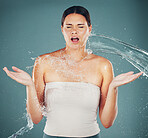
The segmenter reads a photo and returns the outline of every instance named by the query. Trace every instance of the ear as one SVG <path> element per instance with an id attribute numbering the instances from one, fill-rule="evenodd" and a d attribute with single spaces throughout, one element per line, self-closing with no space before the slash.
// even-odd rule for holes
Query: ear
<path id="1" fill-rule="evenodd" d="M 92 26 L 93 25 L 90 25 L 89 30 L 89 34 L 91 34 Z"/>
<path id="2" fill-rule="evenodd" d="M 61 30 L 63 34 L 63 26 L 61 24 Z"/>

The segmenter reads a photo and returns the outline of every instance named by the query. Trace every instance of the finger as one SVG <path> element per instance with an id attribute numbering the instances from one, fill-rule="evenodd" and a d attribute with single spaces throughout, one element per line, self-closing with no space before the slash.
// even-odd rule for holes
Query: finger
<path id="1" fill-rule="evenodd" d="M 9 71 L 7 75 L 14 80 L 20 83 L 21 83 L 21 80 L 18 78 L 16 76 L 17 73 L 15 72 Z"/>
<path id="2" fill-rule="evenodd" d="M 7 74 L 8 75 L 12 74 L 13 75 L 17 74 L 16 73 L 8 70 L 7 67 L 4 67 L 3 69 Z"/>
<path id="3" fill-rule="evenodd" d="M 14 80 L 14 76 L 16 79 L 15 75 L 18 74 L 18 73 L 7 70 L 9 69 L 4 69 L 7 75 L 12 78 L 12 76 Z"/>
<path id="4" fill-rule="evenodd" d="M 17 72 L 22 72 L 24 71 L 14 66 L 12 66 L 12 69 Z"/>
<path id="5" fill-rule="evenodd" d="M 117 76 L 122 76 L 131 75 L 135 72 L 131 71 L 130 72 L 124 73 L 123 73 Z"/>
<path id="6" fill-rule="evenodd" d="M 132 80 L 133 81 L 139 77 L 144 73 L 142 72 L 140 72 L 136 74 L 133 74 L 131 78 Z"/>
<path id="7" fill-rule="evenodd" d="M 4 69 L 7 75 L 12 78 L 13 77 L 14 79 L 13 73 L 12 75 L 13 72 L 8 70 L 6 67 L 5 69 Z"/>
<path id="8" fill-rule="evenodd" d="M 137 78 L 143 74 L 145 72 L 140 72 L 134 75 L 137 77 Z"/>
<path id="9" fill-rule="evenodd" d="M 19 74 L 18 73 L 10 71 L 8 69 L 4 69 L 7 71 L 5 71 L 8 76 L 14 80 L 20 83 L 21 83 L 21 80 L 15 76 L 17 75 L 15 74 Z"/>
<path id="10" fill-rule="evenodd" d="M 4 67 L 3 69 L 4 71 L 9 69 L 6 68 L 8 67 Z"/>
<path id="11" fill-rule="evenodd" d="M 7 73 L 10 71 L 6 68 L 8 67 L 4 67 L 3 70 Z"/>
<path id="12" fill-rule="evenodd" d="M 124 73 L 124 75 L 129 75 L 135 73 L 133 71 L 129 71 L 131 72 Z"/>
<path id="13" fill-rule="evenodd" d="M 12 72 L 7 69 L 5 69 L 6 74 L 9 76 L 11 73 Z"/>

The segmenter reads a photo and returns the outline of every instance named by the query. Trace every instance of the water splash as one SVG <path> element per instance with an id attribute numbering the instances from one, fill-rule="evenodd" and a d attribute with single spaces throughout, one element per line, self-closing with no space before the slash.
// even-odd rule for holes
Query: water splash
<path id="1" fill-rule="evenodd" d="M 7 138 L 16 138 L 18 136 L 22 135 L 32 129 L 34 124 L 33 123 L 31 119 L 29 114 L 27 113 L 26 112 L 27 123 L 26 127 L 22 127 L 22 128 L 12 135 Z"/>
<path id="2" fill-rule="evenodd" d="M 25 117 L 27 120 L 27 125 L 26 126 L 21 128 L 16 132 L 7 138 L 15 138 L 24 134 L 25 133 L 26 133 L 32 129 L 33 129 L 34 124 L 33 123 L 31 119 L 30 114 L 29 115 L 26 108 L 26 112 Z M 45 118 L 46 117 L 48 112 L 46 106 L 43 105 L 41 108 L 42 114 Z"/>
<path id="3" fill-rule="evenodd" d="M 114 54 L 121 56 L 123 58 L 124 58 L 135 67 L 140 71 L 144 72 L 143 76 L 144 75 L 148 77 L 148 52 L 132 45 L 115 38 L 102 35 L 96 34 L 92 34 L 89 39 L 88 44 L 91 49 L 97 54 L 99 54 L 99 52 Z"/>

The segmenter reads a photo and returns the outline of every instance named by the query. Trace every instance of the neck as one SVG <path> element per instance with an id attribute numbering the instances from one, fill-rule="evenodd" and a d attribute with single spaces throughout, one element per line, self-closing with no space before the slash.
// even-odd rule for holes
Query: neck
<path id="1" fill-rule="evenodd" d="M 67 58 L 76 62 L 78 62 L 85 58 L 88 54 L 86 49 L 87 48 L 83 47 L 76 49 L 74 49 L 69 47 L 65 47 L 64 50 L 65 55 L 69 57 Z"/>

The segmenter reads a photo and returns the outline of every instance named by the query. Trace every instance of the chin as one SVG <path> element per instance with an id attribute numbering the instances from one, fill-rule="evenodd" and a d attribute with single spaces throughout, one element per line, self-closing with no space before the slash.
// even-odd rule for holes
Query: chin
<path id="1" fill-rule="evenodd" d="M 70 47 L 71 49 L 75 49 L 75 50 L 80 48 L 81 46 L 77 44 L 78 45 L 71 45 Z"/>
<path id="2" fill-rule="evenodd" d="M 70 44 L 69 48 L 74 49 L 78 49 L 84 47 L 84 44 L 83 46 L 80 44 L 72 44 L 74 43 Z"/>

